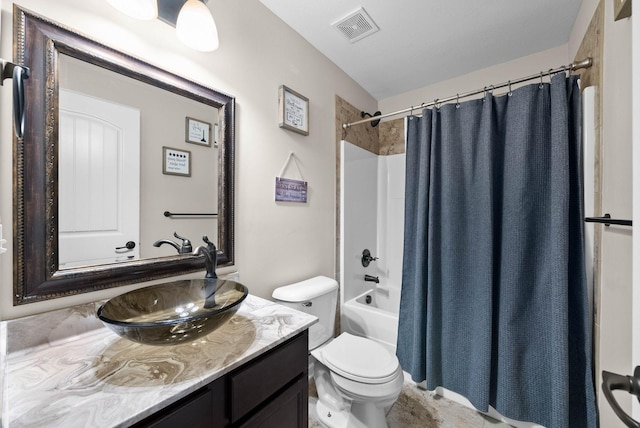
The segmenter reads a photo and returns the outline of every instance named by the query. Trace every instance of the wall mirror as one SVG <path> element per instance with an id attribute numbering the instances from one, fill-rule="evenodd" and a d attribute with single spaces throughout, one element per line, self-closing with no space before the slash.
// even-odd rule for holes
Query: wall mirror
<path id="1" fill-rule="evenodd" d="M 93 41 L 41 16 L 14 5 L 14 62 L 30 68 L 30 77 L 25 82 L 25 132 L 22 139 L 14 138 L 14 304 L 22 304 L 197 271 L 204 268 L 204 257 L 180 253 L 170 245 L 152 245 L 162 240 L 182 241 L 173 237 L 174 232 L 190 240 L 194 249 L 202 243 L 202 235 L 208 235 L 218 246 L 218 266 L 233 265 L 235 97 L 196 83 Z"/>

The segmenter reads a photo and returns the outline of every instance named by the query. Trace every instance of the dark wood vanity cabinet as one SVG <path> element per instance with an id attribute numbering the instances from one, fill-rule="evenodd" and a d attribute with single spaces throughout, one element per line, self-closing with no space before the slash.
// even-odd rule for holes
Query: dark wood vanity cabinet
<path id="1" fill-rule="evenodd" d="M 249 428 L 259 427 L 266 428 L 306 428 L 308 423 L 308 333 L 306 330 L 291 339 L 162 410 L 138 423 L 133 427 L 164 428 L 236 427 Z"/>

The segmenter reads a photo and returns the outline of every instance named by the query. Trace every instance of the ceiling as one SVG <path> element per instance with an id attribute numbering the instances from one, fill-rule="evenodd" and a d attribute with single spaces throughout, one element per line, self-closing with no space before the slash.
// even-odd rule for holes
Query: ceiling
<path id="1" fill-rule="evenodd" d="M 582 0 L 341 0 L 259 0 L 269 9 L 356 81 L 375 98 L 379 100 L 441 81 L 567 43 Z M 353 43 L 332 25 L 361 7 L 362 6 L 381 30 Z"/>

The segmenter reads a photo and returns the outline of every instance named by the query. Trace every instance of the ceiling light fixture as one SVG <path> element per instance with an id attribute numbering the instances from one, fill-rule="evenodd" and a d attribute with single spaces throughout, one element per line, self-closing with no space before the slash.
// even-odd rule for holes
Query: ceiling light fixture
<path id="1" fill-rule="evenodd" d="M 106 0 L 109 4 L 121 12 L 131 17 L 142 20 L 152 20 L 157 18 L 158 14 L 157 0 Z"/>
<path id="2" fill-rule="evenodd" d="M 207 6 L 202 2 L 198 0 L 187 0 L 179 13 L 176 24 L 176 30 L 177 36 L 183 43 L 192 48 L 199 51 L 208 52 L 217 50 L 219 43 L 216 24 Z"/>
<path id="3" fill-rule="evenodd" d="M 216 24 L 209 9 L 205 4 L 208 0 L 106 0 L 110 5 L 129 16 L 139 19 L 148 20 L 158 18 L 164 22 L 176 27 L 176 33 L 179 40 L 186 45 L 193 49 L 204 52 L 211 52 L 218 48 L 219 42 Z"/>

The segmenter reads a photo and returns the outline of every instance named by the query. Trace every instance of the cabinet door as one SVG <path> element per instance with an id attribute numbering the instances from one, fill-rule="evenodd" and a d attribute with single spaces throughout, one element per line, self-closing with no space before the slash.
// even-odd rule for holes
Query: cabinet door
<path id="1" fill-rule="evenodd" d="M 230 420 L 234 424 L 244 418 L 256 408 L 260 406 L 302 374 L 306 377 L 308 361 L 308 337 L 306 333 L 296 337 L 229 375 L 231 408 Z"/>
<path id="2" fill-rule="evenodd" d="M 297 381 L 279 395 L 274 398 L 262 409 L 255 414 L 248 420 L 239 427 L 244 428 L 308 428 L 308 385 L 307 378 L 303 376 Z"/>
<path id="3" fill-rule="evenodd" d="M 229 425 L 228 420 L 225 415 L 225 405 L 224 384 L 223 380 L 219 380 L 212 383 L 206 387 L 191 394 L 170 406 L 133 426 L 137 428 L 174 428 L 181 427 L 196 428 L 221 428 Z"/>

